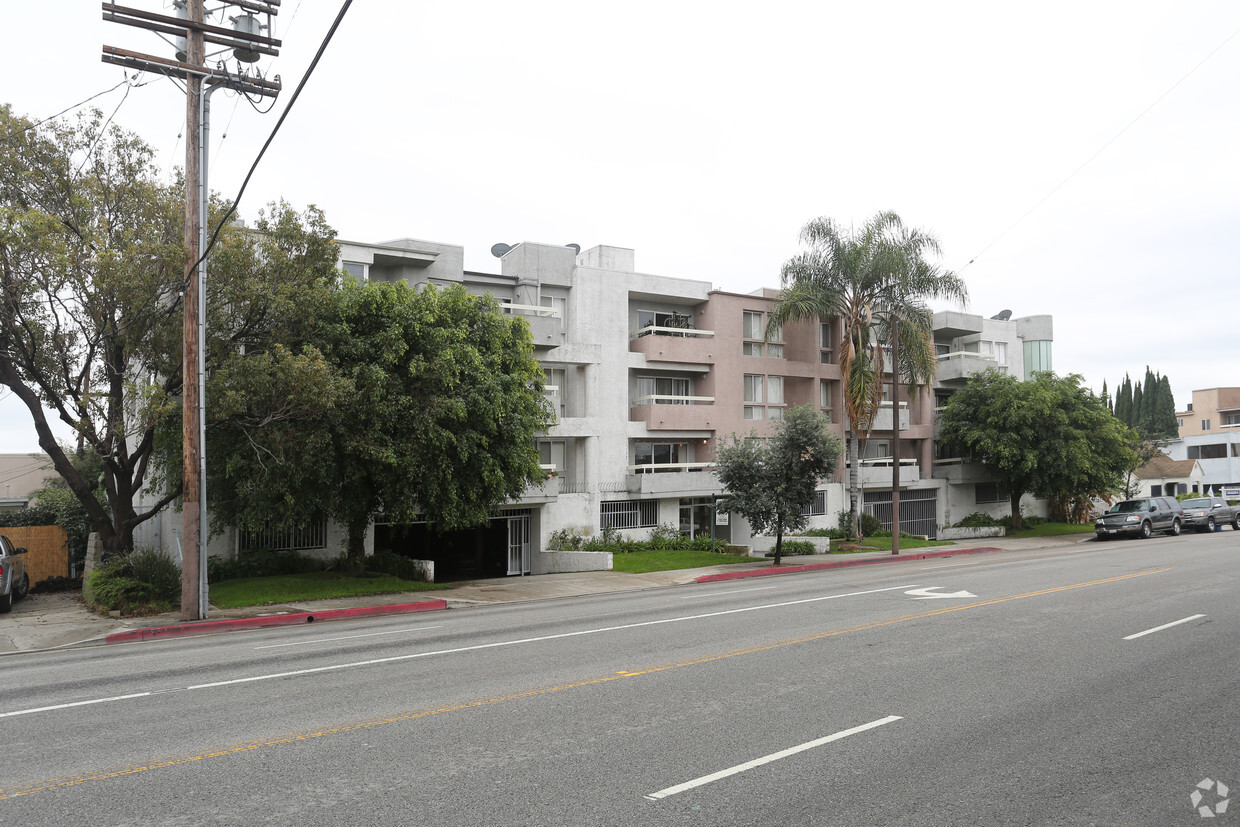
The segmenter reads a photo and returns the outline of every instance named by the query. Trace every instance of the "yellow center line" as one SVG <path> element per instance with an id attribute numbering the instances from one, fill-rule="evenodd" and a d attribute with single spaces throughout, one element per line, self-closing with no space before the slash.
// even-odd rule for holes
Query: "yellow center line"
<path id="1" fill-rule="evenodd" d="M 398 715 L 352 723 L 315 731 L 285 734 L 204 752 L 63 779 L 55 779 L 24 786 L 0 790 L 0 801 L 98 781 L 113 779 L 214 758 L 226 757 L 264 748 L 353 732 L 369 728 L 574 689 L 757 653 L 845 634 L 879 628 L 896 624 L 1018 600 L 1117 582 L 1172 570 L 1167 567 L 1081 583 L 1051 588 L 945 608 L 768 643 L 755 645 L 635 670 L 628 670 L 555 686 L 531 689 L 519 692 L 404 713 Z"/>

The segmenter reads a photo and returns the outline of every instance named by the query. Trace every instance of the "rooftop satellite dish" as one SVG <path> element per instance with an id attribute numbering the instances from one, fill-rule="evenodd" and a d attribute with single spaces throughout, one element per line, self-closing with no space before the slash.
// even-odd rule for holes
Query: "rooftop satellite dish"
<path id="1" fill-rule="evenodd" d="M 995 316 L 990 317 L 994 320 L 1001 320 L 1005 321 L 1010 319 L 1012 315 L 1012 311 L 1010 309 L 1006 309 L 995 315 Z"/>
<path id="2" fill-rule="evenodd" d="M 581 250 L 581 246 L 579 244 L 571 243 L 564 246 L 573 249 L 575 254 L 580 254 Z"/>
<path id="3" fill-rule="evenodd" d="M 496 243 L 489 249 L 492 255 L 497 258 L 501 258 L 513 249 L 514 246 L 503 243 Z"/>

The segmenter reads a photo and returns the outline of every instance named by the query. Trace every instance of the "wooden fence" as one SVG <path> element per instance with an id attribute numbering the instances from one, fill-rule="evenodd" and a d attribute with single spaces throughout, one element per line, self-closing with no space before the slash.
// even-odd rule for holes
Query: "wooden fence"
<path id="1" fill-rule="evenodd" d="M 28 551 L 23 557 L 31 586 L 52 577 L 69 575 L 69 564 L 66 532 L 59 526 L 17 527 L 0 527 L 0 534 L 4 534 L 15 547 L 25 547 Z"/>

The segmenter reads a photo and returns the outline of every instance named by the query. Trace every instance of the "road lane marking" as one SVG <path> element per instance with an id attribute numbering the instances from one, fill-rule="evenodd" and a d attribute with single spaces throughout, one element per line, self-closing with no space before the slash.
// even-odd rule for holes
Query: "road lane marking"
<path id="1" fill-rule="evenodd" d="M 720 611 L 688 616 L 684 616 L 549 635 L 402 655 L 348 663 L 266 674 L 189 686 L 185 690 L 195 690 L 248 683 L 295 676 L 321 673 L 436 656 L 453 654 L 556 640 L 686 621 L 710 618 L 746 612 L 804 604 L 845 597 L 858 596 L 910 588 L 906 585 L 901 586 L 824 596 Z"/>
<path id="2" fill-rule="evenodd" d="M 151 696 L 153 692 L 148 691 L 132 694 L 72 702 L 48 706 L 0 713 L 0 718 L 59 710 L 102 703 L 137 698 Z"/>
<path id="3" fill-rule="evenodd" d="M 949 593 L 938 593 L 943 587 L 927 587 L 906 591 L 905 594 L 909 595 L 918 600 L 945 598 L 962 598 L 977 597 L 977 595 L 967 591 L 961 591 Z"/>
<path id="4" fill-rule="evenodd" d="M 902 716 L 891 715 L 875 721 L 835 733 L 831 735 L 756 759 L 643 796 L 648 800 L 657 801 L 749 770 L 826 744 L 900 720 Z"/>
<path id="5" fill-rule="evenodd" d="M 746 592 L 762 590 L 768 590 L 776 588 L 775 586 L 769 586 L 767 587 L 759 587 L 716 592 L 709 592 L 680 596 L 679 599 L 694 599 L 704 597 L 709 597 L 741 593 Z"/>
<path id="6" fill-rule="evenodd" d="M 1137 633 L 1124 637 L 1123 640 L 1132 640 L 1186 623 L 1198 619 L 1206 617 L 1204 614 L 1198 614 L 1168 623 Z"/>
<path id="7" fill-rule="evenodd" d="M 376 636 L 417 632 L 433 629 L 442 628 L 441 624 L 440 625 L 422 626 L 412 628 L 354 635 L 350 635 L 330 638 L 318 638 L 309 640 L 253 647 L 257 650 L 271 649 L 292 646 L 306 645 Z"/>
<path id="8" fill-rule="evenodd" d="M 540 687 L 487 698 L 464 701 L 438 707 L 409 711 L 381 718 L 343 724 L 318 731 L 290 733 L 206 752 L 111 770 L 43 781 L 12 788 L 0 788 L 0 801 L 97 781 L 101 781 L 202 760 L 224 757 L 265 748 L 341 734 L 517 700 L 523 700 L 579 688 L 590 687 L 667 671 L 829 638 L 835 636 L 1031 597 L 1116 582 L 1172 570 L 1167 567 L 1032 592 L 960 606 L 955 606 L 853 627 L 831 630 L 807 636 L 696 657 L 679 662 L 620 672 L 548 687 Z"/>

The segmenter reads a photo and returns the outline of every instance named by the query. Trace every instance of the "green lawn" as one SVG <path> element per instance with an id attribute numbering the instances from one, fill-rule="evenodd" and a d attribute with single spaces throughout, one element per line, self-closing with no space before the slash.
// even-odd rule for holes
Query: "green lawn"
<path id="1" fill-rule="evenodd" d="M 380 594 L 447 589 L 449 585 L 404 580 L 390 575 L 354 577 L 338 572 L 312 572 L 307 573 L 220 581 L 210 585 L 210 603 L 219 608 L 229 608 L 268 605 L 309 600 Z"/>
<path id="2" fill-rule="evenodd" d="M 699 550 L 652 550 L 613 554 L 613 571 L 629 573 L 640 573 L 702 567 L 735 563 L 755 562 L 763 559 Z"/>
<path id="3" fill-rule="evenodd" d="M 1005 536 L 1016 538 L 1045 537 L 1075 534 L 1087 534 L 1095 532 L 1093 523 L 1081 525 L 1077 524 L 1068 524 L 1057 522 L 1047 522 L 1032 528 L 1024 529 L 1018 531 L 1008 530 Z"/>
<path id="4" fill-rule="evenodd" d="M 916 539 L 908 537 L 901 537 L 899 544 L 900 550 L 921 548 L 947 546 L 954 545 L 950 542 Z M 883 537 L 865 537 L 858 551 L 865 552 L 880 550 L 891 551 L 892 541 L 890 536 Z M 833 540 L 831 553 L 856 553 L 852 551 L 837 550 L 837 547 L 848 545 L 856 545 L 844 540 Z"/>

